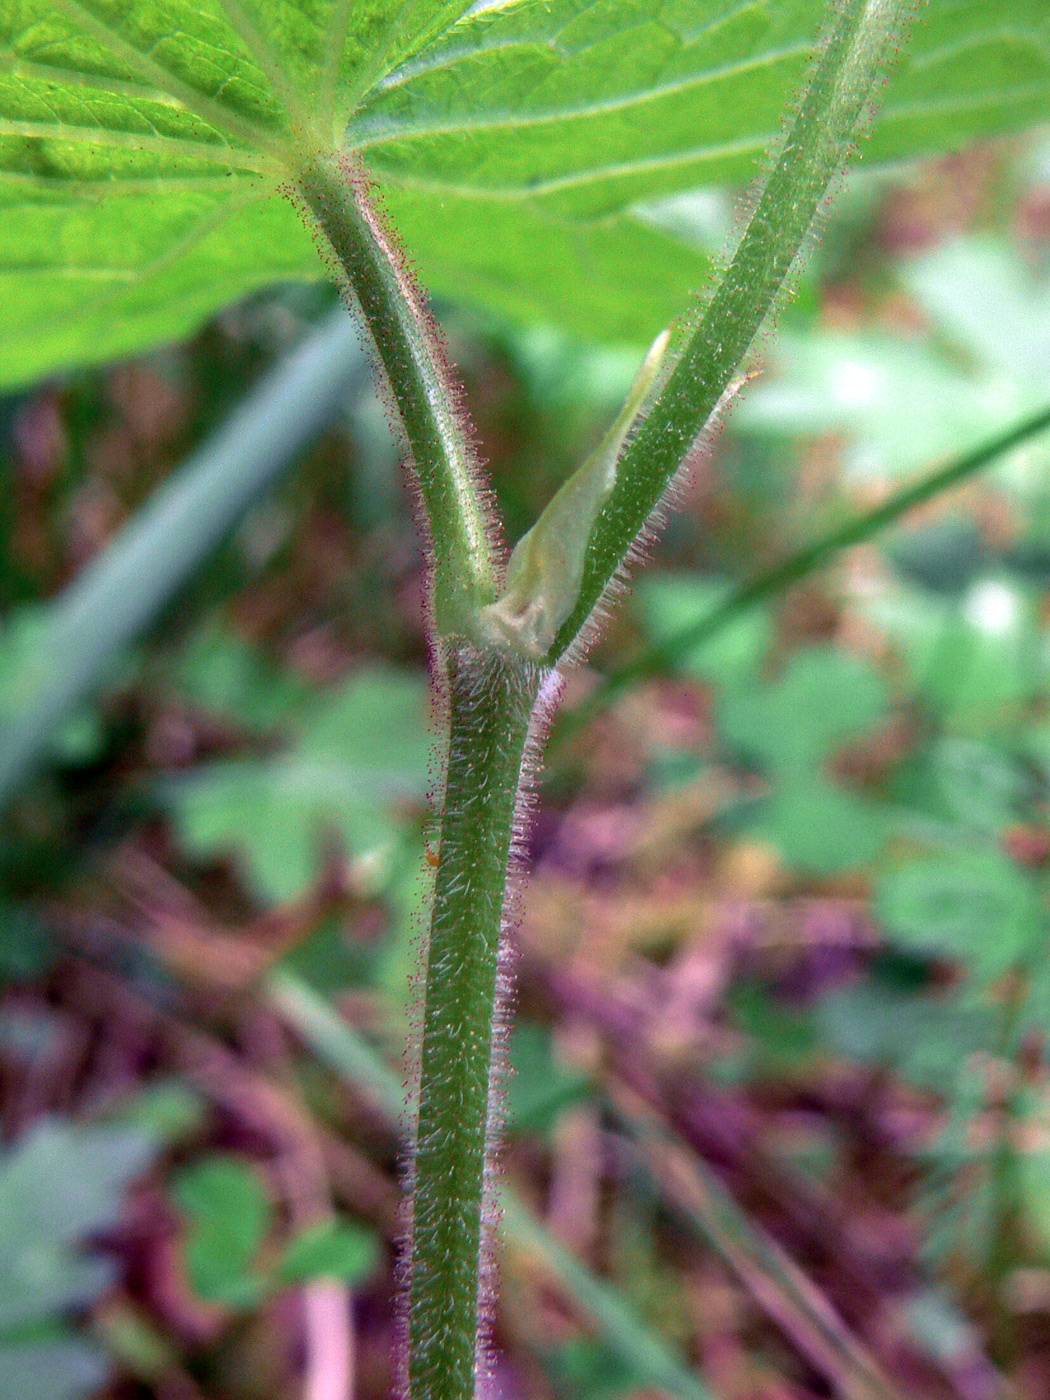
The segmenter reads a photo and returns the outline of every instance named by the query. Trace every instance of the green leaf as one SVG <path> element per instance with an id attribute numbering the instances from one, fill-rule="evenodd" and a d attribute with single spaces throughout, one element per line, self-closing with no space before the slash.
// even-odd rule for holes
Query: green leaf
<path id="1" fill-rule="evenodd" d="M 122 0 L 12 0 L 0 20 L 0 381 L 26 380 L 54 367 L 124 353 L 186 333 L 224 303 L 272 280 L 324 275 L 312 239 L 277 187 L 296 164 L 294 151 L 304 140 L 333 146 L 359 93 L 462 14 L 468 0 L 312 0 L 306 5 L 269 0 L 167 0 L 151 5 Z"/>
<path id="2" fill-rule="evenodd" d="M 304 893 L 319 874 L 334 835 L 354 859 L 376 862 L 379 870 L 385 869 L 400 832 L 394 809 L 406 800 L 419 801 L 426 791 L 429 750 L 423 677 L 376 667 L 359 672 L 345 688 L 301 717 L 293 746 L 276 758 L 235 760 L 213 764 L 171 784 L 167 794 L 187 850 L 201 857 L 232 854 L 242 866 L 247 879 L 262 898 L 276 903 Z"/>
<path id="3" fill-rule="evenodd" d="M 379 1256 L 377 1241 L 373 1233 L 347 1222 L 327 1221 L 301 1232 L 290 1241 L 277 1271 L 278 1278 L 286 1284 L 321 1278 L 335 1278 L 353 1285 L 364 1281 L 376 1266 Z"/>
<path id="4" fill-rule="evenodd" d="M 929 707 L 949 731 L 981 737 L 1001 729 L 1004 715 L 1026 700 L 1032 681 L 1027 661 L 1028 641 L 1023 623 L 1023 601 L 1017 590 L 997 579 L 986 576 L 975 583 L 959 604 L 907 587 L 888 589 L 862 603 L 863 610 L 899 647 L 913 683 Z"/>
<path id="5" fill-rule="evenodd" d="M 781 678 L 770 686 L 726 695 L 719 709 L 720 726 L 729 741 L 777 775 L 808 775 L 848 739 L 857 737 L 887 715 L 886 687 L 879 673 L 863 658 L 834 649 L 817 647 L 796 655 Z"/>
<path id="6" fill-rule="evenodd" d="M 177 1178 L 174 1190 L 176 1201 L 188 1218 L 185 1261 L 193 1287 L 203 1299 L 236 1307 L 249 1306 L 257 1301 L 265 1287 L 265 1279 L 253 1269 L 254 1260 L 274 1221 L 274 1206 L 265 1184 L 254 1166 L 237 1157 L 216 1155 L 192 1165 Z"/>
<path id="7" fill-rule="evenodd" d="M 937 745 L 932 758 L 935 780 L 945 807 L 952 819 L 969 829 L 994 835 L 1026 815 L 1026 807 L 1033 795 L 1033 785 L 1017 759 L 986 744 L 962 739 L 944 738 Z"/>
<path id="8" fill-rule="evenodd" d="M 580 1400 L 618 1400 L 644 1387 L 642 1374 L 598 1344 L 585 1337 L 555 1343 L 546 1349 L 543 1360 L 556 1388 L 556 1393 L 563 1397 L 576 1397 Z"/>
<path id="9" fill-rule="evenodd" d="M 589 237 L 612 220 L 620 232 L 659 215 L 649 202 L 702 186 L 749 181 L 781 130 L 781 115 L 801 82 L 823 9 L 815 0 L 740 5 L 732 0 L 555 0 L 533 1 L 468 19 L 400 72 L 385 79 L 351 122 L 349 134 L 379 178 L 396 223 L 405 230 L 427 280 L 446 294 L 496 297 L 503 308 L 528 288 L 546 314 L 586 334 L 623 334 L 622 326 L 602 313 L 616 294 L 615 272 L 604 258 L 592 263 Z M 973 136 L 1028 125 L 1050 114 L 1050 22 L 1026 0 L 1006 0 L 1005 7 L 935 0 L 922 11 L 865 158 L 893 159 L 960 145 Z M 623 261 L 621 305 L 635 303 L 633 336 L 647 341 L 666 321 L 642 262 Z M 588 319 L 580 319 L 574 295 L 565 318 L 561 282 L 567 266 L 598 303 Z M 570 229 L 576 240 L 575 268 L 542 233 L 544 225 Z M 527 251 L 531 242 L 556 284 L 546 290 Z M 489 295 L 473 274 L 480 256 L 492 272 Z M 475 230 L 482 249 L 461 248 Z"/>
<path id="10" fill-rule="evenodd" d="M 202 1098 L 181 1079 L 158 1079 L 137 1092 L 117 1109 L 116 1120 L 120 1125 L 134 1128 L 149 1135 L 153 1140 L 167 1148 L 183 1145 L 201 1132 L 208 1114 Z"/>
<path id="11" fill-rule="evenodd" d="M 213 623 L 201 627 L 194 635 L 179 660 L 176 680 L 181 695 L 193 704 L 236 725 L 259 730 L 276 730 L 301 714 L 310 698 L 309 688 L 290 673 L 278 671 L 263 655 L 234 632 Z"/>
<path id="12" fill-rule="evenodd" d="M 954 996 L 943 998 L 904 992 L 872 981 L 821 997 L 814 1009 L 814 1019 L 823 1036 L 840 1053 L 858 1061 L 892 1066 L 908 1080 L 951 1097 L 953 1082 L 971 1056 L 992 1043 L 997 1025 L 994 1009 Z"/>
<path id="13" fill-rule="evenodd" d="M 106 1380 L 110 1369 L 107 1360 L 100 1350 L 85 1340 L 71 1335 L 44 1341 L 0 1345 L 0 1393 L 23 1400 L 83 1400 L 96 1395 Z"/>
<path id="14" fill-rule="evenodd" d="M 877 855 L 887 836 L 887 820 L 877 806 L 815 775 L 793 775 L 781 783 L 750 826 L 754 833 L 774 845 L 790 866 L 818 875 L 828 875 L 865 864 Z"/>
<path id="15" fill-rule="evenodd" d="M 1038 386 L 1044 396 L 1050 380 L 1050 276 L 1035 275 L 1020 251 L 1005 241 L 988 238 L 954 239 L 906 266 L 905 281 L 928 313 L 986 374 L 1005 374 L 1017 384 Z M 966 288 L 966 295 L 959 296 L 960 285 Z"/>
<path id="16" fill-rule="evenodd" d="M 382 81 L 352 121 L 348 133 L 385 184 L 425 190 L 437 201 L 499 197 L 512 206 L 526 205 L 565 218 L 594 218 L 672 192 L 749 180 L 779 134 L 782 114 L 801 84 L 823 11 L 813 0 L 741 5 L 734 0 L 533 0 L 469 18 L 406 68 Z M 972 1 L 932 0 L 893 81 L 873 147 L 876 158 L 893 158 L 960 144 L 979 133 L 1031 124 L 1050 112 L 1050 21 L 1026 0 L 1002 0 L 993 11 Z"/>
<path id="17" fill-rule="evenodd" d="M 994 400 L 975 383 L 973 375 L 951 365 L 940 350 L 925 342 L 909 342 L 879 334 L 814 334 L 780 336 L 773 357 L 781 372 L 758 382 L 743 401 L 733 423 L 745 432 L 778 437 L 840 433 L 850 436 L 844 462 L 850 477 L 860 480 L 898 476 L 946 456 L 998 428 L 1018 405 Z"/>
<path id="18" fill-rule="evenodd" d="M 977 847 L 963 851 L 929 856 L 901 865 L 883 877 L 876 892 L 875 911 L 878 919 L 895 942 L 912 952 L 961 960 L 980 976 L 992 978 L 1011 966 L 1031 948 L 1038 929 L 1038 903 L 1028 877 L 1002 853 L 992 847 Z"/>
<path id="19" fill-rule="evenodd" d="M 428 191 L 382 184 L 383 201 L 424 280 L 433 291 L 455 301 L 467 301 L 528 323 L 549 322 L 584 339 L 648 344 L 658 330 L 669 323 L 712 274 L 712 262 L 706 251 L 666 232 L 632 209 L 594 221 L 564 220 L 524 202 L 515 204 L 495 199 L 436 197 Z"/>
<path id="20" fill-rule="evenodd" d="M 312 241 L 291 206 L 269 196 L 244 177 L 208 180 L 220 188 L 175 189 L 171 180 L 145 179 L 141 191 L 115 175 L 114 190 L 80 196 L 58 176 L 3 178 L 0 171 L 0 384 L 22 384 L 60 368 L 136 353 L 152 345 L 184 337 L 223 305 L 271 282 L 322 275 Z"/>
<path id="21" fill-rule="evenodd" d="M 881 676 L 862 658 L 828 648 L 815 648 L 795 656 L 784 675 L 770 687 L 733 689 L 724 695 L 719 707 L 719 725 L 728 743 L 764 770 L 773 782 L 772 796 L 760 804 L 750 824 L 757 834 L 773 843 L 789 863 L 821 875 L 860 865 L 875 855 L 886 837 L 885 819 L 875 806 L 835 784 L 825 771 L 829 759 L 846 741 L 862 734 L 887 714 L 887 696 Z"/>
<path id="22" fill-rule="evenodd" d="M 960 239 L 904 264 L 903 279 L 932 324 L 928 337 L 907 341 L 877 333 L 784 335 L 778 342 L 775 358 L 781 371 L 748 394 L 734 423 L 745 431 L 773 435 L 848 433 L 846 464 L 851 476 L 876 479 L 908 473 L 997 431 L 1005 419 L 1024 415 L 1045 403 L 1050 389 L 1050 278 L 1034 277 L 1017 250 L 1004 241 Z M 1046 472 L 1047 448 L 1028 446 L 1006 458 L 1007 470 L 1027 464 L 1027 474 L 1042 483 Z M 946 354 L 946 343 L 957 352 Z"/>
<path id="23" fill-rule="evenodd" d="M 155 1140 L 143 1132 L 121 1127 L 78 1128 L 56 1121 L 45 1121 L 0 1157 L 0 1332 L 43 1322 L 70 1308 L 90 1304 L 109 1283 L 113 1272 L 109 1261 L 80 1251 L 84 1238 L 112 1226 L 118 1218 L 127 1184 L 147 1167 L 155 1153 Z"/>
<path id="24" fill-rule="evenodd" d="M 742 4 L 729 0 L 528 0 L 462 18 L 468 0 L 158 0 L 12 0 L 0 18 L 0 383 L 17 383 L 65 366 L 126 353 L 184 334 L 228 301 L 273 280 L 326 275 L 311 239 L 280 190 L 303 147 L 359 149 L 377 176 L 392 215 L 433 289 L 521 316 L 552 319 L 584 335 L 649 340 L 707 275 L 708 251 L 665 232 L 653 201 L 701 186 L 750 180 L 780 130 L 781 115 L 804 71 L 822 12 L 818 0 Z M 931 0 L 894 82 L 868 158 L 900 158 L 1035 122 L 1050 114 L 1049 20 L 1027 1 Z"/>
<path id="25" fill-rule="evenodd" d="M 567 1067 L 556 1053 L 548 1029 L 540 1024 L 526 1021 L 515 1026 L 510 1038 L 510 1059 L 512 1070 L 507 1096 L 507 1117 L 514 1129 L 529 1132 L 541 1131 L 549 1127 L 567 1105 L 589 1095 L 589 1083 L 584 1075 Z"/>
<path id="26" fill-rule="evenodd" d="M 721 580 L 686 574 L 662 574 L 649 572 L 639 581 L 636 593 L 646 635 L 656 646 L 717 609 L 733 592 L 732 586 Z M 759 607 L 740 615 L 710 640 L 685 651 L 675 658 L 675 668 L 687 674 L 728 687 L 752 679 L 767 652 L 772 637 L 768 614 Z"/>

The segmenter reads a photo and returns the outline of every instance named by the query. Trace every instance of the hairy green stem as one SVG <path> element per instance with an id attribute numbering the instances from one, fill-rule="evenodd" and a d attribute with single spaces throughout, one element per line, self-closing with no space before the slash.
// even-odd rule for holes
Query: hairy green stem
<path id="1" fill-rule="evenodd" d="M 503 1236 L 541 1262 L 567 1301 L 590 1319 L 609 1351 L 637 1378 L 679 1400 L 714 1400 L 714 1393 L 677 1352 L 636 1314 L 613 1285 L 602 1281 L 557 1241 L 508 1185 L 500 1194 Z M 404 1084 L 353 1026 L 330 1004 L 285 967 L 272 971 L 266 980 L 266 994 L 272 1006 L 318 1058 L 375 1103 L 380 1112 L 396 1123 L 404 1107 Z"/>
<path id="2" fill-rule="evenodd" d="M 479 1358 L 483 1360 L 482 1299 L 487 1283 L 490 1183 L 498 1115 L 499 968 L 503 928 L 507 920 L 532 718 L 545 671 L 530 661 L 469 643 L 479 611 L 495 597 L 495 534 L 431 323 L 421 298 L 368 205 L 363 179 L 334 162 L 318 160 L 303 167 L 299 191 L 330 246 L 343 281 L 367 323 L 411 448 L 432 548 L 433 621 L 439 646 L 436 657 L 448 720 L 440 850 L 428 941 L 416 1125 L 412 1155 L 411 1238 L 407 1266 L 407 1389 L 413 1400 L 468 1400 L 474 1396 Z"/>
<path id="3" fill-rule="evenodd" d="M 365 176 L 348 161 L 318 158 L 303 165 L 296 189 L 323 238 L 341 285 L 358 309 L 371 336 L 411 452 L 432 549 L 432 598 L 434 626 L 439 637 L 469 636 L 477 608 L 493 601 L 496 589 L 496 550 L 494 521 L 477 478 L 477 470 L 457 400 L 457 391 L 446 370 L 441 343 L 422 296 L 405 269 L 401 255 L 370 204 Z"/>
<path id="4" fill-rule="evenodd" d="M 782 149 L 735 254 L 697 325 L 678 353 L 677 365 L 619 463 L 616 483 L 591 534 L 578 602 L 558 633 L 547 655 L 552 663 L 577 642 L 645 530 L 662 498 L 739 375 L 755 338 L 774 305 L 833 180 L 841 173 L 873 93 L 912 7 L 910 0 L 846 0 L 828 7 L 835 19 Z"/>
<path id="5" fill-rule="evenodd" d="M 543 675 L 539 668 L 495 651 L 463 646 L 450 652 L 447 696 L 449 738 L 440 847 L 427 955 L 425 1007 L 414 1152 L 408 1324 L 408 1381 L 411 1400 L 469 1400 L 475 1393 L 476 1368 L 483 1363 L 482 1294 L 492 1281 L 485 1278 L 491 1217 L 490 1177 L 498 1111 L 499 961 L 515 862 L 515 835 L 520 832 L 523 779 L 527 778 L 530 728 Z"/>

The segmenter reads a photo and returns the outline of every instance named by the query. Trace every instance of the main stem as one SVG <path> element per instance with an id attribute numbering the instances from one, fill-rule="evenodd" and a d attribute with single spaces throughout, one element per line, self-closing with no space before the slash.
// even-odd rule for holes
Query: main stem
<path id="1" fill-rule="evenodd" d="M 514 891 L 515 841 L 521 830 L 531 724 L 545 671 L 530 661 L 471 643 L 478 609 L 494 599 L 499 543 L 426 304 L 370 207 L 364 180 L 348 165 L 321 158 L 305 162 L 297 181 L 298 194 L 333 255 L 343 284 L 368 327 L 410 447 L 432 545 L 431 589 L 435 671 L 446 702 L 448 727 L 440 850 L 428 941 L 417 1121 L 412 1162 L 412 1231 L 407 1265 L 407 1391 L 412 1400 L 472 1400 L 485 1352 L 483 1299 L 491 1296 L 489 1232 L 493 1207 L 490 1178 L 499 1118 L 500 955 Z"/>
<path id="2" fill-rule="evenodd" d="M 500 959 L 504 928 L 510 916 L 507 872 L 515 866 L 515 839 L 522 834 L 523 794 L 529 774 L 528 745 L 542 674 L 536 666 L 493 651 L 461 646 L 449 655 L 447 686 L 449 738 L 441 838 L 428 951 L 418 1113 L 413 1162 L 412 1229 L 409 1290 L 408 1390 L 412 1400 L 470 1400 L 475 1395 L 477 1367 L 485 1363 L 483 1300 L 489 1287 L 484 1260 L 490 1258 L 492 1148 L 499 1123 Z"/>

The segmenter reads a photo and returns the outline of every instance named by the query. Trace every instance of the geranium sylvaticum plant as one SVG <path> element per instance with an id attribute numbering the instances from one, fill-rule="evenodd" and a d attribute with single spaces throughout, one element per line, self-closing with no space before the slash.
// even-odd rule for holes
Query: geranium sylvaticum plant
<path id="1" fill-rule="evenodd" d="M 911 38 L 912 0 L 527 0 L 473 8 L 463 0 L 0 0 L 0 267 L 7 290 L 0 314 L 0 376 L 8 382 L 175 336 L 232 296 L 278 277 L 332 275 L 365 331 L 409 460 L 428 552 L 428 621 L 443 754 L 409 1172 L 410 1206 L 404 1261 L 404 1387 L 413 1400 L 469 1400 L 485 1374 L 486 1317 L 496 1290 L 493 1255 L 501 1064 L 509 979 L 506 944 L 518 894 L 531 788 L 563 668 L 581 660 L 683 474 L 746 377 L 754 347 L 859 136 L 868 132 L 884 78 Z M 652 342 L 620 415 L 521 541 L 509 551 L 445 351 L 401 239 L 431 283 L 517 315 L 544 315 L 580 332 Z M 980 8 L 933 0 L 913 36 L 925 63 L 904 67 L 872 142 L 875 155 L 904 155 L 1033 118 L 1024 83 L 1013 98 L 1000 60 L 983 65 Z M 752 178 L 765 163 L 720 274 L 704 276 L 706 256 L 667 233 L 643 202 L 708 183 Z M 1045 33 L 1045 22 L 1020 0 L 1004 0 L 1019 33 Z M 975 99 L 971 124 L 938 116 L 961 94 Z M 972 54 L 965 71 L 945 57 L 953 45 Z"/>

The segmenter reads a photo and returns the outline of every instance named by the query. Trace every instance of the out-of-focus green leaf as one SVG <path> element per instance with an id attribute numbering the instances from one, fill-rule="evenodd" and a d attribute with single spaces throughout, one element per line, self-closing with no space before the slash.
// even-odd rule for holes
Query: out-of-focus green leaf
<path id="1" fill-rule="evenodd" d="M 937 325 L 989 376 L 999 373 L 1022 390 L 1037 385 L 1045 391 L 1050 381 L 1050 278 L 1033 276 L 1019 249 L 1000 239 L 956 239 L 905 265 L 905 282 Z"/>
<path id="2" fill-rule="evenodd" d="M 910 1081 L 950 1096 L 952 1083 L 969 1057 L 992 1042 L 996 1028 L 995 1010 L 986 1005 L 964 1004 L 957 998 L 941 998 L 902 992 L 871 980 L 846 990 L 830 993 L 815 1003 L 813 1019 L 826 1041 L 842 1054 L 858 1061 L 892 1067 Z"/>
<path id="3" fill-rule="evenodd" d="M 507 1102 L 508 1121 L 513 1129 L 533 1132 L 546 1130 L 567 1105 L 587 1095 L 590 1089 L 586 1077 L 567 1068 L 555 1052 L 548 1029 L 537 1023 L 525 1021 L 516 1025 L 510 1037 L 510 1059 L 513 1072 L 508 1085 Z"/>
<path id="4" fill-rule="evenodd" d="M 965 445 L 991 433 L 1014 414 L 1031 405 L 1027 397 L 1002 386 L 975 381 L 974 375 L 951 365 L 939 349 L 921 341 L 911 342 L 874 334 L 785 334 L 778 339 L 774 362 L 778 372 L 757 384 L 742 402 L 733 423 L 742 430 L 784 436 L 847 433 L 846 464 L 851 477 L 862 479 L 898 476 L 958 451 Z"/>
<path id="5" fill-rule="evenodd" d="M 277 1279 L 290 1284 L 320 1278 L 334 1278 L 352 1284 L 361 1283 L 374 1269 L 380 1256 L 374 1234 L 348 1222 L 327 1221 L 305 1230 L 290 1241 L 277 1270 Z"/>
<path id="6" fill-rule="evenodd" d="M 887 818 L 878 806 L 845 790 L 817 774 L 800 774 L 783 777 L 750 826 L 755 835 L 768 841 L 778 849 L 789 865 L 816 874 L 830 874 L 862 865 L 876 856 L 886 839 L 888 831 Z"/>
<path id="7" fill-rule="evenodd" d="M 719 726 L 729 744 L 767 773 L 773 785 L 772 795 L 760 805 L 751 827 L 776 846 L 788 862 L 816 873 L 831 873 L 863 863 L 876 854 L 886 835 L 885 820 L 877 807 L 833 782 L 828 763 L 847 740 L 855 739 L 887 715 L 886 687 L 877 671 L 861 658 L 829 649 L 816 648 L 795 656 L 783 676 L 771 686 L 730 691 L 719 704 Z"/>
<path id="8" fill-rule="evenodd" d="M 53 1339 L 0 1346 L 0 1393 L 23 1400 L 84 1400 L 97 1394 L 109 1374 L 109 1365 L 104 1355 L 88 1341 L 71 1335 Z"/>
<path id="9" fill-rule="evenodd" d="M 725 697 L 719 709 L 720 724 L 726 737 L 741 751 L 757 759 L 776 774 L 807 774 L 850 738 L 856 738 L 886 716 L 888 706 L 885 683 L 871 664 L 859 656 L 829 648 L 814 648 L 795 655 L 782 677 L 772 685 Z"/>
<path id="10" fill-rule="evenodd" d="M 1032 796 L 1032 784 L 1016 759 L 986 743 L 947 737 L 938 743 L 932 755 L 935 780 L 949 816 L 964 827 L 994 835 L 1022 816 L 1026 803 Z"/>
<path id="11" fill-rule="evenodd" d="M 199 1161 L 181 1173 L 175 1184 L 175 1198 L 189 1221 L 185 1250 L 187 1269 L 194 1288 L 202 1298 L 236 1307 L 249 1306 L 257 1301 L 266 1287 L 265 1278 L 254 1270 L 255 1258 L 274 1221 L 275 1209 L 265 1183 L 251 1163 L 233 1156 L 216 1155 Z"/>
<path id="12" fill-rule="evenodd" d="M 996 728 L 1028 694 L 1035 678 L 1030 675 L 1022 596 L 1001 578 L 985 576 L 977 581 L 960 600 L 940 598 L 903 586 L 884 590 L 861 602 L 862 609 L 898 646 L 919 694 L 949 732 L 980 737 Z"/>
<path id="13" fill-rule="evenodd" d="M 958 452 L 968 443 L 994 433 L 1004 421 L 1026 414 L 1046 401 L 1050 387 L 1050 281 L 1032 276 L 1019 251 L 1004 240 L 959 239 L 903 264 L 903 279 L 937 334 L 908 338 L 870 333 L 785 334 L 774 352 L 778 371 L 746 397 L 734 421 L 742 430 L 778 435 L 846 433 L 846 465 L 857 479 L 896 477 Z M 1001 477 L 1036 484 L 1045 476 L 1046 446 L 1027 444 L 1004 459 Z"/>
<path id="14" fill-rule="evenodd" d="M 0 1158 L 0 1332 L 93 1300 L 112 1275 L 108 1263 L 99 1257 L 79 1253 L 76 1247 L 87 1236 L 116 1222 L 126 1185 L 148 1165 L 155 1151 L 153 1140 L 141 1132 L 119 1128 L 77 1128 L 54 1121 L 42 1124 Z"/>
<path id="15" fill-rule="evenodd" d="M 289 673 L 269 664 L 261 654 L 232 631 L 207 624 L 196 632 L 180 659 L 177 676 L 178 693 L 193 704 L 239 726 L 250 729 L 277 729 L 295 721 L 309 701 L 310 690 Z"/>
<path id="16" fill-rule="evenodd" d="M 721 630 L 718 635 L 676 658 L 676 668 L 685 673 L 722 686 L 730 686 L 747 681 L 754 676 L 768 650 L 771 639 L 771 629 L 767 613 L 760 607 L 745 613 Z M 647 574 L 639 583 L 637 590 L 638 601 L 647 636 L 656 646 L 708 612 L 713 612 L 733 591 L 732 586 L 724 581 L 683 574 Z"/>
<path id="17" fill-rule="evenodd" d="M 991 847 L 976 847 L 965 851 L 931 855 L 901 865 L 888 872 L 879 883 L 875 901 L 875 914 L 889 936 L 903 948 L 931 956 L 958 959 L 980 976 L 996 976 L 1030 951 L 1039 925 L 1039 907 L 1029 879 L 1006 855 Z"/>
<path id="18" fill-rule="evenodd" d="M 424 678 L 379 667 L 358 672 L 343 689 L 301 716 L 293 746 L 275 758 L 235 760 L 209 765 L 169 787 L 170 802 L 186 849 L 199 856 L 232 855 L 255 890 L 266 900 L 281 901 L 300 896 L 317 876 L 334 837 L 355 860 L 386 861 L 398 838 L 397 806 L 407 801 L 418 802 L 425 793 L 429 755 Z"/>

